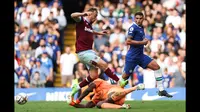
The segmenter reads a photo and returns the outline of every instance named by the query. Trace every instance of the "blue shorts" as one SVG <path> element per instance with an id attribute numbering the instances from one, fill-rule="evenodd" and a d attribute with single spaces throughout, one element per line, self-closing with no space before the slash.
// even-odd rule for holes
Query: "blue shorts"
<path id="1" fill-rule="evenodd" d="M 150 57 L 144 54 L 143 57 L 140 58 L 140 59 L 129 61 L 125 61 L 125 63 L 124 72 L 128 75 L 132 75 L 134 70 L 137 65 L 138 65 L 145 69 L 146 67 L 147 69 L 147 66 L 153 59 Z"/>

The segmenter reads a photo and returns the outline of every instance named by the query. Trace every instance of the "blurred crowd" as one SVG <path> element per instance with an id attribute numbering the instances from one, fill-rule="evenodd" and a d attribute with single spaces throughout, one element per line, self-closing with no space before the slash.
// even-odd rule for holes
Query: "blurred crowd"
<path id="1" fill-rule="evenodd" d="M 58 66 L 60 62 L 61 51 L 63 50 L 64 34 L 64 30 L 67 24 L 67 20 L 66 20 L 62 6 L 61 0 L 49 0 L 48 2 L 45 0 L 23 0 L 19 1 L 15 0 L 14 3 L 14 19 L 15 23 L 14 24 L 15 30 L 14 35 L 15 33 L 14 42 L 14 58 L 15 66 L 14 70 L 15 82 L 15 87 L 21 88 L 38 87 L 54 87 L 53 83 L 56 75 Z"/>
<path id="2" fill-rule="evenodd" d="M 127 33 L 127 29 L 133 24 L 134 20 L 134 14 L 139 11 L 143 12 L 145 16 L 143 23 L 143 25 L 146 37 L 151 41 L 145 46 L 144 53 L 150 56 L 156 60 L 160 66 L 162 70 L 163 76 L 163 84 L 165 88 L 178 87 L 185 87 L 186 81 L 186 25 L 186 9 L 184 0 L 161 0 L 158 2 L 153 2 L 153 0 L 88 0 L 88 1 L 83 12 L 87 10 L 92 7 L 97 7 L 99 11 L 97 18 L 97 20 L 93 25 L 94 30 L 99 31 L 106 30 L 109 32 L 107 35 L 103 35 L 94 36 L 94 49 L 98 52 L 100 57 L 107 62 L 112 71 L 116 73 L 120 78 L 122 74 L 124 66 L 125 58 L 126 52 L 127 54 L 128 47 L 125 43 Z M 133 86 L 139 83 L 144 83 L 146 86 L 146 88 L 156 88 L 156 82 L 154 76 L 154 71 L 137 66 L 129 81 L 130 86 Z M 82 63 L 78 62 L 74 68 L 74 72 L 75 78 L 80 81 L 88 75 L 85 67 Z M 107 76 L 105 75 L 103 71 L 99 70 L 100 78 L 104 79 L 109 81 Z"/>
<path id="3" fill-rule="evenodd" d="M 110 69 L 120 77 L 121 77 L 124 68 L 125 56 L 129 47 L 125 43 L 128 28 L 134 23 L 134 14 L 139 11 L 143 12 L 145 16 L 143 23 L 146 38 L 147 38 L 151 41 L 145 46 L 144 53 L 155 59 L 161 67 L 163 75 L 163 83 L 165 88 L 178 87 L 185 87 L 186 81 L 186 11 L 185 0 L 156 0 L 160 2 L 155 2 L 152 0 L 88 0 L 88 1 L 83 12 L 92 7 L 97 7 L 99 11 L 96 22 L 93 25 L 93 29 L 97 31 L 108 30 L 108 35 L 102 35 L 94 36 L 94 48 L 102 59 L 106 61 Z M 58 0 L 54 0 L 50 3 L 41 2 L 37 5 L 32 3 L 32 0 L 22 0 L 25 1 L 20 7 L 15 3 L 15 78 L 15 84 L 19 87 L 53 87 L 52 83 L 55 79 L 55 75 L 58 65 L 60 70 L 62 87 L 70 87 L 73 81 L 81 81 L 89 74 L 84 64 L 78 61 L 77 57 L 71 50 L 70 46 L 63 47 L 62 42 L 60 41 L 62 29 L 66 26 L 66 20 L 64 16 L 64 12 L 62 9 L 62 3 Z M 154 71 L 137 66 L 130 78 L 129 85 L 133 86 L 139 83 L 144 83 L 147 88 L 155 88 L 156 84 L 154 76 Z M 110 81 L 108 77 L 99 69 L 99 74 L 100 78 Z"/>

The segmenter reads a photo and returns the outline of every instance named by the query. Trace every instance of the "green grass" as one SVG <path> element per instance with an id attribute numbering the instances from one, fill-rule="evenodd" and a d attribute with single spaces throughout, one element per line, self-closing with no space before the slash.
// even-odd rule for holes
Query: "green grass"
<path id="1" fill-rule="evenodd" d="M 125 109 L 103 109 L 103 112 L 185 112 L 185 103 L 187 102 L 183 101 L 129 101 L 125 102 L 132 105 L 131 106 L 132 108 L 127 110 Z M 20 105 L 15 103 L 15 112 L 102 112 L 102 109 L 95 108 L 87 109 L 78 109 L 70 106 L 65 102 L 28 102 L 24 105 Z"/>

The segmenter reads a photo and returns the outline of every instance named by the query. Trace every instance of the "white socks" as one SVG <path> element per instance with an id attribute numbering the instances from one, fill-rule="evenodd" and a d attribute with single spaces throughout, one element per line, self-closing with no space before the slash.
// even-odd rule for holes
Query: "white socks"
<path id="1" fill-rule="evenodd" d="M 161 69 L 154 71 L 154 73 L 156 81 L 157 87 L 159 90 L 159 91 L 163 91 L 164 89 L 163 85 L 162 81 L 163 83 L 162 73 Z"/>

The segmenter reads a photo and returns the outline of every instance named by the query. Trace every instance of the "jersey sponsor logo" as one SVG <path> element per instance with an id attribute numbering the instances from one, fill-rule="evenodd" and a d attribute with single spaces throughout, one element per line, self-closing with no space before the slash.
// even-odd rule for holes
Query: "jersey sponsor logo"
<path id="1" fill-rule="evenodd" d="M 142 100 L 155 100 L 165 97 L 165 96 L 154 95 L 150 96 L 149 97 L 148 92 L 147 92 L 142 96 Z M 177 92 L 171 92 L 168 94 L 173 95 L 179 93 Z"/>
<path id="2" fill-rule="evenodd" d="M 92 34 L 93 30 L 92 29 L 85 27 L 85 29 L 84 30 L 88 32 L 91 32 Z"/>

